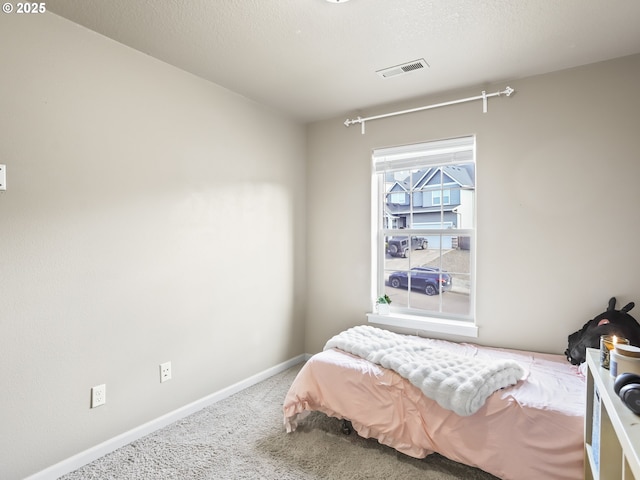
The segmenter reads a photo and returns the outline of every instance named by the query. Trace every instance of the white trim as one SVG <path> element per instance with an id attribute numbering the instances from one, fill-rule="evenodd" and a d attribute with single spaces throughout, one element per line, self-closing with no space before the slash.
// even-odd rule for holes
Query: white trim
<path id="1" fill-rule="evenodd" d="M 474 323 L 461 321 L 404 314 L 392 313 L 388 315 L 379 315 L 375 313 L 367 313 L 369 323 L 391 326 L 410 329 L 422 332 L 428 332 L 457 335 L 467 337 L 478 338 L 478 327 Z"/>
<path id="2" fill-rule="evenodd" d="M 28 477 L 24 480 L 56 480 L 61 476 L 74 471 L 91 462 L 130 443 L 213 404 L 269 378 L 309 359 L 311 354 L 302 354 L 207 396 L 184 406 L 88 449 Z"/>

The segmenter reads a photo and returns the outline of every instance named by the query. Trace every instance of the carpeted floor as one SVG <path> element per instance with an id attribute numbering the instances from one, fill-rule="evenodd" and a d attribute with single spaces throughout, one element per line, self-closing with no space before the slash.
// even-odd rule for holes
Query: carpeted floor
<path id="1" fill-rule="evenodd" d="M 435 454 L 421 460 L 409 457 L 379 444 L 376 440 L 364 439 L 353 433 L 347 436 L 340 432 L 341 422 L 318 413 L 310 414 L 294 434 L 285 433 L 282 418 L 282 404 L 284 396 L 300 367 L 299 365 L 213 405 L 113 452 L 76 471 L 62 477 L 61 480 L 122 479 L 151 480 L 172 479 L 323 480 L 419 479 L 424 480 L 496 480 L 494 476 L 479 470 L 462 465 Z"/>

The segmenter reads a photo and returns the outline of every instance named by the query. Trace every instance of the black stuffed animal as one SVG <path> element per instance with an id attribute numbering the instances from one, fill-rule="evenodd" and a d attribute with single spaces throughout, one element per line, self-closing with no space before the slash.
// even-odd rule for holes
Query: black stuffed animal
<path id="1" fill-rule="evenodd" d="M 616 298 L 612 297 L 609 301 L 607 310 L 586 323 L 582 329 L 568 336 L 568 347 L 565 353 L 566 357 L 572 364 L 577 365 L 586 360 L 586 348 L 599 348 L 601 335 L 615 335 L 619 337 L 628 339 L 631 345 L 640 346 L 640 326 L 634 318 L 627 313 L 635 306 L 634 302 L 630 302 L 620 310 L 615 310 Z"/>

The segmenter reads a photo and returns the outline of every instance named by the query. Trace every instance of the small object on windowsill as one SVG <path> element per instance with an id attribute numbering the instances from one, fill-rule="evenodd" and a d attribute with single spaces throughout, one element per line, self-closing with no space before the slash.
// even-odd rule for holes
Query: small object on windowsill
<path id="1" fill-rule="evenodd" d="M 600 339 L 600 366 L 606 369 L 610 369 L 610 355 L 616 344 L 629 344 L 629 340 L 625 338 L 619 338 L 615 335 L 602 335 Z"/>
<path id="2" fill-rule="evenodd" d="M 377 304 L 376 307 L 377 313 L 381 315 L 389 315 L 390 313 L 390 308 L 389 304 Z"/>
<path id="3" fill-rule="evenodd" d="M 388 315 L 390 312 L 390 305 L 392 301 L 388 295 L 385 294 L 377 298 L 376 305 L 376 309 L 378 314 L 383 315 Z"/>

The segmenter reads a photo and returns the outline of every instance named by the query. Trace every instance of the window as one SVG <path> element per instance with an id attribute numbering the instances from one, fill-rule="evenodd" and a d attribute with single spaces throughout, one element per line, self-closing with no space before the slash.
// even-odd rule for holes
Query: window
<path id="1" fill-rule="evenodd" d="M 391 314 L 387 319 L 375 315 L 377 321 L 384 323 L 402 317 L 410 324 L 391 323 L 400 326 L 414 327 L 434 321 L 449 325 L 474 325 L 475 194 L 475 136 L 469 136 L 414 145 L 378 149 L 373 152 L 373 226 L 374 247 L 373 270 L 373 299 L 385 293 L 392 299 Z"/>
<path id="2" fill-rule="evenodd" d="M 391 203 L 400 204 L 406 204 L 406 195 L 403 193 L 392 193 L 390 196 L 389 200 Z"/>
<path id="3" fill-rule="evenodd" d="M 450 189 L 442 189 L 438 188 L 431 191 L 431 200 L 433 206 L 442 205 L 442 204 L 446 205 L 450 204 Z"/>

